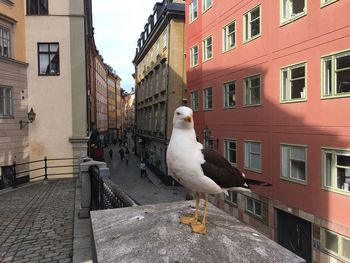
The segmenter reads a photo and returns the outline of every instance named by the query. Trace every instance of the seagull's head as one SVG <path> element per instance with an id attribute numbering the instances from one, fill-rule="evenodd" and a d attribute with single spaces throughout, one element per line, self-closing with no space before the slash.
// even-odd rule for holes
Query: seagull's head
<path id="1" fill-rule="evenodd" d="M 175 128 L 186 129 L 193 129 L 194 125 L 193 120 L 193 112 L 191 108 L 185 106 L 181 106 L 176 109 L 174 113 L 173 123 L 173 127 Z"/>

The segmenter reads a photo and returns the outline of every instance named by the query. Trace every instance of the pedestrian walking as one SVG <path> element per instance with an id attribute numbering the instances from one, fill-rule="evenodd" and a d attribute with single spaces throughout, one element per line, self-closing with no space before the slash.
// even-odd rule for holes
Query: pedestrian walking
<path id="1" fill-rule="evenodd" d="M 128 148 L 126 148 L 125 155 L 126 163 L 128 166 L 129 156 L 130 153 Z"/>
<path id="2" fill-rule="evenodd" d="M 113 154 L 113 150 L 111 149 L 110 148 L 109 153 L 110 160 L 112 160 Z"/>
<path id="3" fill-rule="evenodd" d="M 140 164 L 141 178 L 146 177 L 146 166 L 144 161 L 142 160 Z"/>
<path id="4" fill-rule="evenodd" d="M 119 151 L 120 156 L 121 160 L 122 162 L 124 158 L 124 151 L 122 147 Z"/>

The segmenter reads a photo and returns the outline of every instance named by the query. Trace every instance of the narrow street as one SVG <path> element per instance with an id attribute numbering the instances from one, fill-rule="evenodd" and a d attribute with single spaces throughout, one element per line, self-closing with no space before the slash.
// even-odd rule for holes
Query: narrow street
<path id="1" fill-rule="evenodd" d="M 120 148 L 117 143 L 117 146 L 112 145 L 106 148 L 105 149 L 105 159 L 111 173 L 111 179 L 119 186 L 132 198 L 141 205 L 150 204 L 170 202 L 185 200 L 186 191 L 183 187 L 175 186 L 165 186 L 158 177 L 149 170 L 147 170 L 148 178 L 140 178 L 139 158 L 134 153 L 130 153 L 129 163 L 127 166 L 125 158 L 122 162 L 118 152 Z M 111 161 L 108 152 L 112 147 L 114 154 Z M 131 141 L 133 140 L 129 139 L 130 149 L 134 148 Z"/>

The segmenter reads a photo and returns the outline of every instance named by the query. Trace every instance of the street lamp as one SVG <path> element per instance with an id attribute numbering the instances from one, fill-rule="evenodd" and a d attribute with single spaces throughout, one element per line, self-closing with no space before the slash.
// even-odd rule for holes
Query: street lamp
<path id="1" fill-rule="evenodd" d="M 33 110 L 33 108 L 31 108 L 31 110 L 27 113 L 28 121 L 19 120 L 20 126 L 21 131 L 27 124 L 31 123 L 35 120 L 36 114 Z"/>

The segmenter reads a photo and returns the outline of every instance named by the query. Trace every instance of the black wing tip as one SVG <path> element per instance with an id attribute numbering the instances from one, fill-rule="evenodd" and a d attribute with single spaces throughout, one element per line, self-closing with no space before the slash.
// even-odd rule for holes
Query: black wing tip
<path id="1" fill-rule="evenodd" d="M 245 180 L 248 185 L 256 185 L 260 186 L 269 187 L 273 185 L 267 182 L 256 180 L 246 178 Z"/>

